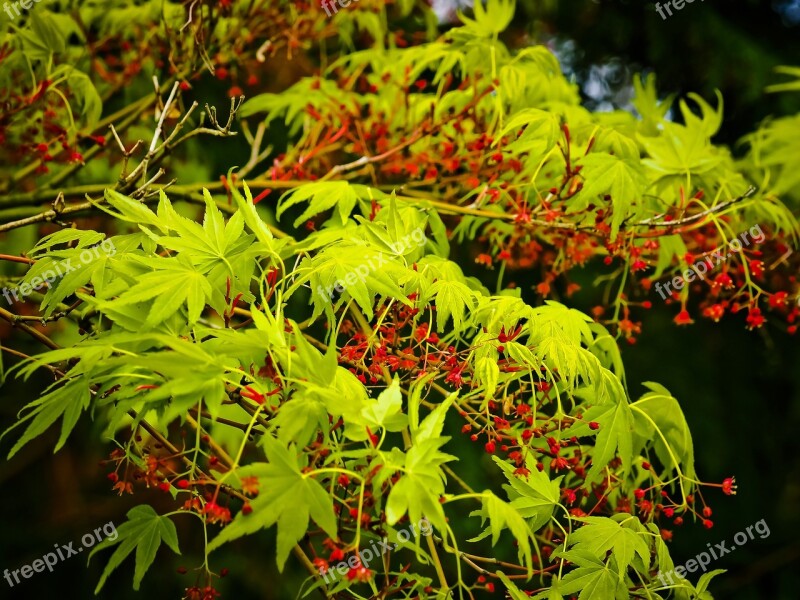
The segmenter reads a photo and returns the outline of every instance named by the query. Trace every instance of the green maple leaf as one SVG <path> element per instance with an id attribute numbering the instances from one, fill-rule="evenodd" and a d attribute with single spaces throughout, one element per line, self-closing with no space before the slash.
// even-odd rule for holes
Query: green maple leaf
<path id="1" fill-rule="evenodd" d="M 212 302 L 213 290 L 206 278 L 182 255 L 176 258 L 155 258 L 135 257 L 135 260 L 155 269 L 140 276 L 137 283 L 114 300 L 97 302 L 101 310 L 117 313 L 123 318 L 130 306 L 153 301 L 143 326 L 150 328 L 162 323 L 186 304 L 188 308 L 188 321 L 193 324 L 199 319 L 207 302 Z"/>
<path id="2" fill-rule="evenodd" d="M 234 519 L 208 546 L 208 553 L 227 542 L 276 524 L 278 528 L 276 562 L 281 573 L 292 547 L 306 534 L 310 517 L 332 538 L 337 539 L 337 525 L 331 497 L 318 481 L 303 474 L 293 445 L 287 448 L 269 435 L 263 441 L 269 462 L 250 465 L 237 470 L 238 477 L 254 476 L 258 478 L 260 494 L 251 502 L 252 513 L 247 515 L 240 512 Z"/>
<path id="3" fill-rule="evenodd" d="M 174 523 L 167 517 L 158 515 L 150 505 L 140 505 L 132 509 L 127 513 L 128 521 L 117 528 L 118 536 L 113 540 L 108 538 L 94 548 L 89 556 L 89 560 L 97 552 L 110 546 L 118 544 L 117 548 L 109 560 L 95 590 L 95 594 L 99 593 L 108 577 L 134 549 L 136 549 L 133 588 L 137 591 L 144 575 L 154 560 L 158 549 L 163 542 L 177 554 L 180 554 L 176 529 Z"/>
<path id="4" fill-rule="evenodd" d="M 709 142 L 707 131 L 702 127 L 687 127 L 679 124 L 668 122 L 662 122 L 663 130 L 658 137 L 651 137 L 639 136 L 639 140 L 650 157 L 642 161 L 656 176 L 656 181 L 665 178 L 680 176 L 701 175 L 711 171 L 722 163 L 724 155 Z"/>
<path id="5" fill-rule="evenodd" d="M 599 558 L 590 553 L 579 550 L 561 553 L 561 557 L 567 559 L 578 567 L 559 580 L 554 580 L 552 588 L 535 596 L 535 599 L 551 599 L 559 598 L 580 592 L 578 600 L 593 600 L 597 599 L 610 600 L 623 600 L 629 597 L 627 591 L 622 584 L 616 574 Z M 553 595 L 554 591 L 557 595 Z"/>
<path id="6" fill-rule="evenodd" d="M 607 551 L 611 550 L 617 566 L 619 579 L 622 580 L 628 567 L 633 561 L 634 555 L 638 555 L 642 560 L 646 569 L 649 565 L 650 553 L 648 544 L 643 536 L 647 533 L 638 533 L 609 518 L 603 517 L 586 517 L 579 520 L 587 524 L 570 534 L 567 540 L 567 547 L 573 547 L 577 551 L 584 551 L 599 559 L 604 558 Z"/>
<path id="7" fill-rule="evenodd" d="M 491 456 L 494 462 L 500 466 L 510 484 L 503 486 L 507 493 L 512 505 L 522 517 L 529 519 L 531 530 L 536 531 L 548 522 L 560 498 L 560 483 L 561 477 L 551 481 L 546 473 L 539 471 L 533 463 L 528 465 L 530 472 L 526 480 L 514 475 L 514 467 L 495 456 Z"/>
<path id="8" fill-rule="evenodd" d="M 638 160 L 622 159 L 612 155 L 603 153 L 592 153 L 582 160 L 583 168 L 581 175 L 585 178 L 585 184 L 579 196 L 588 204 L 598 195 L 610 194 L 613 208 L 611 224 L 611 240 L 615 239 L 623 221 L 630 216 L 635 200 L 641 197 L 647 187 L 647 181 L 641 164 Z"/>
<path id="9" fill-rule="evenodd" d="M 448 319 L 452 316 L 454 330 L 458 332 L 463 328 L 466 315 L 476 307 L 477 302 L 475 293 L 465 284 L 459 281 L 437 280 L 429 289 L 425 301 L 432 297 L 436 297 L 436 326 L 439 331 L 444 331 Z"/>
<path id="10" fill-rule="evenodd" d="M 321 181 L 302 185 L 285 193 L 280 199 L 276 217 L 280 218 L 285 210 L 296 204 L 308 202 L 308 206 L 304 211 L 294 222 L 295 227 L 312 217 L 330 209 L 336 207 L 337 222 L 342 225 L 346 224 L 359 198 L 367 198 L 380 197 L 384 195 L 378 190 L 374 190 L 365 185 L 351 184 L 346 181 Z"/>
<path id="11" fill-rule="evenodd" d="M 333 294 L 336 285 L 343 290 L 343 294 L 353 299 L 370 320 L 373 315 L 373 306 L 377 295 L 398 299 L 405 304 L 411 304 L 397 282 L 407 276 L 409 269 L 387 254 L 379 251 L 371 246 L 345 240 L 330 245 L 313 257 L 305 259 L 300 263 L 298 271 L 303 274 L 300 281 L 308 281 L 312 291 L 311 301 L 314 305 L 312 319 L 330 309 L 334 301 L 329 294 Z M 344 301 L 341 296 L 336 302 L 340 303 Z"/>
<path id="12" fill-rule="evenodd" d="M 518 549 L 518 556 L 521 563 L 528 568 L 529 574 L 532 569 L 532 551 L 530 540 L 534 538 L 534 533 L 516 507 L 493 494 L 490 490 L 484 490 L 482 497 L 482 509 L 471 512 L 469 516 L 480 516 L 483 524 L 489 518 L 489 524 L 482 533 L 468 541 L 477 542 L 491 535 L 493 548 L 498 542 L 503 529 L 508 529 L 517 541 Z"/>
<path id="13" fill-rule="evenodd" d="M 501 571 L 496 571 L 495 573 L 505 586 L 510 596 L 511 600 L 528 600 L 530 597 L 521 590 Z M 541 594 L 537 595 L 536 598 L 540 597 L 547 598 L 547 600 L 561 600 L 562 596 L 556 592 L 550 593 L 549 592 L 543 596 Z"/>
<path id="14" fill-rule="evenodd" d="M 594 482 L 602 475 L 602 471 L 617 454 L 622 462 L 623 473 L 627 472 L 631 466 L 633 455 L 634 417 L 629 404 L 624 396 L 620 396 L 615 404 L 608 403 L 594 406 L 583 412 L 583 423 L 576 426 L 572 433 L 578 437 L 594 433 L 587 425 L 593 421 L 599 424 L 592 465 L 586 477 L 587 482 Z"/>
<path id="15" fill-rule="evenodd" d="M 226 224 L 220 211 L 207 190 L 203 190 L 206 207 L 202 225 L 178 214 L 163 193 L 158 208 L 158 217 L 179 236 L 159 236 L 155 239 L 162 246 L 189 256 L 193 264 L 204 274 L 223 275 L 234 278 L 245 270 L 245 266 L 240 259 L 247 259 L 247 252 L 253 242 L 253 236 L 243 235 L 245 216 L 243 212 L 237 211 Z"/>
<path id="16" fill-rule="evenodd" d="M 63 416 L 61 434 L 55 448 L 55 452 L 62 447 L 83 411 L 88 408 L 91 398 L 88 386 L 82 379 L 76 378 L 54 389 L 40 398 L 28 404 L 23 410 L 31 410 L 26 415 L 0 435 L 0 439 L 17 427 L 27 422 L 31 421 L 25 432 L 16 443 L 9 452 L 8 459 L 12 458 L 23 446 L 45 432 L 55 421 Z"/>
<path id="17" fill-rule="evenodd" d="M 665 469 L 663 475 L 665 476 L 673 470 L 680 470 L 686 478 L 693 479 L 695 475 L 693 442 L 688 424 L 678 402 L 665 387 L 652 382 L 646 382 L 644 386 L 651 390 L 632 405 L 637 429 L 642 437 L 652 441 L 655 452 Z"/>
<path id="18" fill-rule="evenodd" d="M 407 419 L 406 415 L 402 414 L 402 395 L 400 390 L 399 379 L 395 376 L 390 386 L 382 392 L 376 400 L 368 402 L 366 406 L 362 410 L 361 416 L 370 425 L 373 431 L 379 428 L 383 428 L 389 431 L 400 431 L 406 427 L 407 423 Z"/>
<path id="19" fill-rule="evenodd" d="M 444 453 L 439 449 L 451 439 L 441 435 L 447 410 L 453 403 L 456 395 L 450 395 L 447 400 L 435 409 L 416 427 L 418 405 L 411 412 L 411 425 L 413 433 L 413 444 L 402 458 L 402 464 L 395 466 L 403 469 L 403 475 L 392 488 L 386 503 L 387 524 L 394 525 L 407 512 L 412 523 L 417 523 L 424 514 L 437 528 L 446 529 L 446 522 L 439 498 L 445 491 L 442 465 L 453 460 L 458 460 L 454 456 Z"/>

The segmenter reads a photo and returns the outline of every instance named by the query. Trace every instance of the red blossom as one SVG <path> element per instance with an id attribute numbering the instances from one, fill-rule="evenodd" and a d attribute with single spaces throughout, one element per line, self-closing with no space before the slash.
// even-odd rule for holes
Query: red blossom
<path id="1" fill-rule="evenodd" d="M 749 329 L 753 330 L 759 328 L 764 324 L 765 320 L 762 314 L 760 309 L 756 307 L 751 307 L 746 318 L 746 322 Z"/>
<path id="2" fill-rule="evenodd" d="M 731 477 L 723 480 L 722 485 L 722 490 L 725 495 L 736 495 L 737 486 L 735 484 L 735 477 Z"/>
<path id="3" fill-rule="evenodd" d="M 347 577 L 350 581 L 367 582 L 372 578 L 373 572 L 367 568 L 358 560 L 356 562 L 356 566 L 350 568 L 347 574 Z"/>
<path id="4" fill-rule="evenodd" d="M 721 304 L 717 303 L 703 310 L 703 316 L 713 319 L 715 322 L 719 322 L 725 313 L 725 307 Z"/>

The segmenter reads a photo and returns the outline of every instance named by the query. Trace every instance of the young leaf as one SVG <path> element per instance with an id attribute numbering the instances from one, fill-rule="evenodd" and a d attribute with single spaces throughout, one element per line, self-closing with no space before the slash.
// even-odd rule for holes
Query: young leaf
<path id="1" fill-rule="evenodd" d="M 664 475 L 675 469 L 680 469 L 685 477 L 694 479 L 694 452 L 692 439 L 688 424 L 678 402 L 667 389 L 657 383 L 645 382 L 644 386 L 651 390 L 632 405 L 636 420 L 647 432 L 647 437 L 651 439 L 657 456 L 665 468 Z"/>
<path id="2" fill-rule="evenodd" d="M 305 534 L 308 528 L 309 517 L 333 539 L 337 539 L 337 525 L 331 497 L 321 484 L 311 477 L 302 473 L 294 445 L 286 449 L 280 442 L 269 436 L 265 436 L 264 443 L 269 463 L 260 463 L 241 468 L 236 472 L 240 477 L 253 476 L 258 477 L 260 493 L 251 503 L 252 514 L 239 513 L 208 546 L 208 553 L 229 541 L 271 526 L 277 523 L 278 529 L 276 561 L 281 572 L 292 548 Z"/>
<path id="3" fill-rule="evenodd" d="M 613 208 L 611 227 L 611 236 L 612 242 L 616 237 L 619 229 L 625 219 L 631 216 L 635 201 L 641 198 L 647 186 L 647 181 L 640 163 L 630 159 L 625 159 L 604 153 L 593 153 L 582 160 L 584 169 L 581 173 L 585 180 L 585 184 L 579 196 L 585 199 L 586 203 L 592 202 L 599 195 L 610 194 Z"/>
<path id="4" fill-rule="evenodd" d="M 616 403 L 594 406 L 584 412 L 584 419 L 586 423 L 594 421 L 600 425 L 596 441 L 592 467 L 586 477 L 586 482 L 593 482 L 600 478 L 604 469 L 617 453 L 622 462 L 623 473 L 631 468 L 633 439 L 633 414 L 625 398 L 621 398 Z"/>
<path id="5" fill-rule="evenodd" d="M 521 516 L 529 520 L 529 524 L 532 531 L 537 531 L 549 521 L 552 515 L 554 508 L 558 505 L 560 497 L 560 477 L 555 480 L 551 481 L 545 473 L 538 470 L 535 466 L 535 461 L 529 465 L 529 474 L 527 479 L 523 479 L 514 474 L 514 467 L 495 456 L 491 456 L 494 462 L 500 466 L 509 484 L 503 486 L 507 493 L 512 506 L 518 511 Z"/>
<path id="6" fill-rule="evenodd" d="M 117 548 L 112 555 L 95 589 L 95 594 L 99 593 L 108 577 L 135 548 L 136 550 L 133 589 L 138 590 L 143 576 L 155 559 L 157 551 L 163 541 L 175 554 L 180 554 L 176 527 L 169 517 L 158 515 L 150 505 L 140 505 L 132 509 L 127 513 L 128 521 L 117 528 L 117 537 L 113 539 L 108 538 L 94 548 L 89 556 L 89 560 L 99 551 L 117 544 Z"/>
<path id="7" fill-rule="evenodd" d="M 577 550 L 560 554 L 561 557 L 569 560 L 578 567 L 559 580 L 553 582 L 553 589 L 562 595 L 567 596 L 580 592 L 578 600 L 592 600 L 601 598 L 605 600 L 624 600 L 629 597 L 626 589 L 620 581 L 616 573 L 599 558 L 591 553 Z M 534 597 L 537 598 L 548 598 L 546 591 Z"/>
<path id="8" fill-rule="evenodd" d="M 628 567 L 633 560 L 635 554 L 639 556 L 646 567 L 649 566 L 650 552 L 648 544 L 645 540 L 645 533 L 640 534 L 607 517 L 586 517 L 581 519 L 586 524 L 571 533 L 567 540 L 567 547 L 573 547 L 577 551 L 584 551 L 598 559 L 605 559 L 606 552 L 610 550 L 618 568 L 618 580 L 622 580 Z"/>
<path id="9" fill-rule="evenodd" d="M 482 496 L 482 509 L 474 511 L 469 516 L 480 516 L 483 524 L 489 518 L 489 524 L 483 533 L 467 541 L 475 542 L 491 535 L 492 539 L 492 548 L 496 545 L 503 529 L 507 527 L 518 543 L 518 556 L 522 564 L 527 567 L 530 572 L 532 568 L 532 551 L 530 541 L 534 537 L 534 533 L 515 507 L 499 498 L 489 490 L 485 490 Z"/>
<path id="10" fill-rule="evenodd" d="M 60 437 L 53 451 L 58 451 L 66 441 L 82 412 L 88 408 L 91 396 L 87 382 L 80 378 L 76 378 L 58 387 L 36 400 L 28 404 L 23 410 L 30 409 L 28 413 L 3 433 L 0 439 L 12 430 L 26 422 L 31 421 L 24 433 L 9 452 L 8 459 L 12 458 L 23 446 L 46 431 L 56 420 L 63 417 Z"/>

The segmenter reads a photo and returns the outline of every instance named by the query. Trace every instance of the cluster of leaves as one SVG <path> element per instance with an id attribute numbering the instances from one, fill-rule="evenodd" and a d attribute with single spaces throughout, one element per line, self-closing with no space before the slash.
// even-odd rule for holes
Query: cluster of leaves
<path id="1" fill-rule="evenodd" d="M 385 536 L 395 539 L 405 523 L 427 519 L 435 528 L 435 541 L 426 551 L 416 538 L 416 559 L 399 551 L 386 564 L 391 584 L 381 592 L 442 596 L 452 587 L 465 591 L 487 587 L 466 577 L 463 530 L 447 518 L 451 504 L 475 502 L 484 530 L 472 542 L 491 536 L 492 545 L 516 543 L 516 561 L 506 567 L 548 576 L 549 594 L 603 591 L 610 597 L 630 588 L 656 593 L 663 585 L 652 575 L 673 568 L 664 544 L 666 522 L 704 514 L 694 507 L 698 494 L 691 437 L 677 401 L 660 385 L 635 402 L 629 401 L 618 349 L 606 329 L 577 311 L 553 302 L 530 308 L 513 289 L 494 296 L 449 259 L 446 232 L 437 213 L 398 205 L 392 197 L 380 198 L 371 214 L 314 232 L 301 240 L 276 237 L 258 216 L 247 188 L 244 197 L 234 189 L 236 208 L 227 220 L 209 194 L 202 226 L 179 214 L 163 193 L 156 210 L 109 190 L 105 209 L 120 223 L 135 223 L 138 231 L 109 238 L 117 251 L 55 282 L 41 303 L 46 317 L 71 297 L 83 301 L 74 318 L 102 317 L 75 346 L 50 351 L 22 364 L 20 374 L 27 377 L 46 365 L 59 370 L 59 380 L 26 410 L 18 425 L 26 425 L 11 454 L 61 418 L 61 447 L 83 412 L 90 410 L 113 433 L 147 425 L 166 434 L 175 423 L 192 424 L 198 434 L 193 449 L 126 439 L 112 457 L 118 490 L 132 492 L 137 479 L 185 499 L 182 510 L 224 527 L 205 549 L 208 554 L 226 542 L 277 524 L 279 567 L 302 540 L 320 568 Z M 445 424 L 454 420 L 491 455 L 508 483 L 502 489 L 453 490 L 451 481 L 464 481 L 448 464 L 459 459 L 446 453 Z M 141 509 L 121 532 L 107 573 L 137 546 L 137 583 L 161 537 L 177 550 L 172 529 L 155 513 Z M 32 254 L 39 260 L 28 277 L 77 256 L 104 236 L 97 232 L 66 230 L 44 238 Z M 382 267 L 333 298 L 314 291 L 372 259 Z M 425 577 L 425 564 L 444 565 L 456 560 L 457 583 Z M 380 592 L 369 568 L 328 590 L 331 594 L 365 583 Z M 283 312 L 300 301 L 315 305 L 310 318 L 298 325 Z M 196 460 L 174 461 L 209 454 L 220 475 L 202 474 Z M 429 232 L 426 245 L 408 249 L 401 241 L 419 229 Z M 692 585 L 683 581 L 680 594 L 690 594 Z M 324 330 L 314 325 L 324 315 Z"/>
<path id="2" fill-rule="evenodd" d="M 182 125 L 180 105 L 204 65 L 238 97 L 279 51 L 291 59 L 330 37 L 342 48 L 370 46 L 341 56 L 283 91 L 255 96 L 238 113 L 254 158 L 243 169 L 256 196 L 230 172 L 220 181 L 152 189 L 144 168 L 139 182 L 124 179 L 130 147 L 120 139 L 124 186 L 99 176 L 104 196 L 4 225 L 16 229 L 85 209 L 106 212 L 104 232 L 85 226 L 61 228 L 39 240 L 24 260 L 34 264 L 21 281 L 29 284 L 49 271 L 66 272 L 36 298 L 41 317 L 79 335 L 62 347 L 33 327 L 24 329 L 51 348 L 12 370 L 26 379 L 47 368 L 56 380 L 19 414 L 11 456 L 60 420 L 60 449 L 82 416 L 92 416 L 116 442 L 109 477 L 120 494 L 153 487 L 173 496 L 175 510 L 163 516 L 146 504 L 131 510 L 116 539 L 101 543 L 92 554 L 116 545 L 98 587 L 135 550 L 137 588 L 162 542 L 179 553 L 174 516 L 192 514 L 209 530 L 199 584 L 186 590 L 187 598 L 214 598 L 213 551 L 236 540 L 277 525 L 276 565 L 282 570 L 292 553 L 310 570 L 306 589 L 332 597 L 461 598 L 506 591 L 514 598 L 708 597 L 709 577 L 665 585 L 656 574 L 674 569 L 666 543 L 688 519 L 713 527 L 703 487 L 734 493 L 734 482 L 701 483 L 694 469 L 694 445 L 677 398 L 654 382 L 638 400 L 630 397 L 617 341 L 641 332 L 630 310 L 652 305 L 645 295 L 658 278 L 674 275 L 757 223 L 766 235 L 669 300 L 680 304 L 679 324 L 687 322 L 691 296 L 709 318 L 746 309 L 750 327 L 762 326 L 764 305 L 795 331 L 797 284 L 785 253 L 798 234 L 797 220 L 780 198 L 795 189 L 797 142 L 785 134 L 793 119 L 768 124 L 747 139 L 750 153 L 738 162 L 727 148 L 711 143 L 722 122 L 722 99 L 659 100 L 653 78 L 637 82 L 636 114 L 589 112 L 547 48 L 510 49 L 499 38 L 516 13 L 512 0 L 492 0 L 433 42 L 431 12 L 413 1 L 379 6 L 364 0 L 328 20 L 320 7 L 289 2 L 115 3 L 108 11 L 90 2 L 71 12 L 32 11 L 28 28 L 13 32 L 1 75 L 13 109 L 0 125 L 19 171 L 5 184 L 15 193 L 0 198 L 2 209 L 95 193 L 96 188 L 62 188 L 68 178 L 92 177 L 76 144 L 93 141 L 92 157 L 108 150 L 96 127 L 115 123 L 115 134 L 132 143 L 139 131 L 132 125 L 153 103 L 141 99 L 101 122 L 103 103 L 146 74 L 167 73 L 175 84 L 167 104 L 155 104 L 157 131 L 144 162 L 168 165 L 170 146 L 157 153 L 165 117 Z M 578 290 L 568 273 L 597 259 L 615 268 L 599 280 L 615 290 L 608 319 L 602 306 L 591 318 L 557 300 Z M 494 294 L 467 267 L 451 260 L 453 245 L 475 240 L 478 267 L 499 270 Z M 528 273 L 537 268 L 541 306 L 532 306 L 505 272 Z M 278 130 L 289 132 L 285 148 L 265 167 L 260 140 Z M 56 143 L 69 155 L 53 179 L 38 181 Z M 472 458 L 483 455 L 489 474 L 476 491 L 467 482 Z M 358 553 L 386 537 L 393 548 L 369 566 Z M 449 454 L 458 431 L 476 445 L 471 456 Z M 388 14 L 414 25 L 405 37 L 387 28 Z M 84 261 L 84 251 L 107 240 L 116 250 Z M 435 530 L 428 538 L 407 529 L 425 518 Z M 349 567 L 344 578 L 321 577 L 347 558 Z M 298 229 L 291 235 L 273 223 L 289 215 Z M 35 192 L 14 192 L 32 175 Z M 33 73 L 33 88 L 23 88 L 21 72 Z M 19 316 L 0 308 L 0 316 L 17 325 Z M 25 125 L 31 115 L 41 115 L 41 127 Z"/>
<path id="3" fill-rule="evenodd" d="M 513 15 L 513 4 L 496 2 L 436 41 L 409 48 L 369 49 L 344 55 L 320 77 L 305 78 L 283 93 L 261 95 L 244 104 L 242 116 L 262 114 L 268 124 L 281 120 L 298 139 L 266 174 L 272 179 L 287 181 L 336 177 L 358 184 L 370 183 L 379 190 L 397 190 L 399 200 L 460 216 L 451 224 L 457 241 L 477 240 L 483 246 L 475 261 L 490 270 L 499 265 L 498 288 L 516 284 L 502 280 L 506 271 L 539 267 L 541 279 L 535 290 L 543 297 L 572 296 L 581 286 L 569 280 L 569 272 L 601 258 L 614 269 L 598 279 L 614 299 L 615 311 L 602 321 L 633 343 L 641 325 L 631 319 L 631 308 L 649 308 L 652 286 L 712 257 L 714 252 L 756 222 L 766 231 L 765 237 L 724 263 L 713 264 L 708 278 L 670 293 L 667 302 L 680 304 L 678 325 L 691 322 L 687 309 L 694 298 L 702 315 L 718 321 L 726 313 L 746 312 L 748 327 L 761 327 L 767 309 L 794 334 L 797 320 L 796 255 L 786 260 L 786 252 L 797 245 L 798 225 L 791 209 L 780 201 L 795 186 L 791 166 L 798 156 L 790 117 L 771 123 L 747 139 L 752 147 L 750 154 L 738 162 L 727 148 L 711 143 L 724 117 L 722 98 L 718 96 L 716 108 L 694 93 L 674 106 L 672 98 L 658 99 L 653 75 L 636 83 L 635 115 L 626 112 L 592 113 L 581 107 L 577 87 L 562 75 L 556 58 L 542 45 L 511 52 L 497 37 Z M 318 186 L 301 221 L 329 208 L 333 190 Z"/>

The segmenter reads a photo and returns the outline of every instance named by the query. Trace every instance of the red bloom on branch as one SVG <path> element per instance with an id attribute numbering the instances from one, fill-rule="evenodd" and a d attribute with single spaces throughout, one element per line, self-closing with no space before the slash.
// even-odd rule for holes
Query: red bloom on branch
<path id="1" fill-rule="evenodd" d="M 353 581 L 363 582 L 367 582 L 371 579 L 373 574 L 372 571 L 365 567 L 359 560 L 356 566 L 349 569 L 347 576 L 348 580 Z"/>
<path id="2" fill-rule="evenodd" d="M 341 548 L 338 547 L 333 549 L 327 561 L 331 563 L 338 562 L 343 560 L 345 555 Z"/>
<path id="3" fill-rule="evenodd" d="M 722 485 L 722 490 L 724 494 L 729 495 L 736 495 L 737 486 L 735 484 L 735 477 L 731 477 L 723 480 Z"/>
<path id="4" fill-rule="evenodd" d="M 259 404 L 263 404 L 265 400 L 265 395 L 258 392 L 249 386 L 245 386 L 244 390 L 240 391 L 240 395 L 244 398 L 250 399 Z"/>
<path id="5" fill-rule="evenodd" d="M 748 315 L 746 318 L 747 327 L 752 330 L 761 327 L 765 321 L 760 309 L 756 307 L 750 307 Z"/>
<path id="6" fill-rule="evenodd" d="M 725 307 L 721 304 L 717 303 L 703 310 L 703 316 L 713 319 L 715 322 L 719 322 L 725 313 Z"/>
<path id="7" fill-rule="evenodd" d="M 779 308 L 786 305 L 788 296 L 788 293 L 785 291 L 781 291 L 771 295 L 770 295 L 768 300 L 770 308 L 774 309 Z"/>

